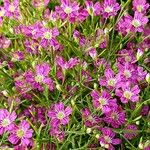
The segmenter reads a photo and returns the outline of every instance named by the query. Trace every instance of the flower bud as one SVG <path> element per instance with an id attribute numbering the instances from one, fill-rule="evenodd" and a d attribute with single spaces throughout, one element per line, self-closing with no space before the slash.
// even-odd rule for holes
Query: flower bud
<path id="1" fill-rule="evenodd" d="M 92 129 L 91 128 L 87 128 L 86 133 L 89 134 L 91 133 Z"/>
<path id="2" fill-rule="evenodd" d="M 97 134 L 95 136 L 98 140 L 100 136 L 100 134 Z"/>
<path id="3" fill-rule="evenodd" d="M 150 82 L 150 74 L 149 72 L 146 76 L 146 80 L 149 84 Z"/>
<path id="4" fill-rule="evenodd" d="M 8 92 L 5 90 L 3 90 L 2 93 L 4 96 L 8 97 Z"/>
<path id="5" fill-rule="evenodd" d="M 143 50 L 142 52 L 139 48 L 136 55 L 137 62 L 142 56 L 143 54 Z"/>

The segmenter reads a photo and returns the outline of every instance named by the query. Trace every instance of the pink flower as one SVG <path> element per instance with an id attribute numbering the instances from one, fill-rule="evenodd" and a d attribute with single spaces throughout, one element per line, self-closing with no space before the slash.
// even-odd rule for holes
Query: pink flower
<path id="1" fill-rule="evenodd" d="M 120 8 L 119 4 L 115 1 L 117 0 L 104 0 L 104 2 L 102 4 L 101 12 L 104 18 L 109 18 L 111 16 L 115 16 Z"/>
<path id="2" fill-rule="evenodd" d="M 140 32 L 144 32 L 143 31 L 144 26 L 148 23 L 148 17 L 143 15 L 143 14 L 136 11 L 134 15 L 134 18 L 132 19 L 131 26 L 132 24 L 131 29 L 132 32 L 138 32 L 136 31 Z"/>
<path id="3" fill-rule="evenodd" d="M 11 40 L 7 39 L 7 38 L 1 35 L 0 36 L 0 48 L 6 49 L 9 48 L 10 44 L 11 44 Z"/>
<path id="4" fill-rule="evenodd" d="M 56 6 L 55 9 L 58 14 L 62 20 L 68 19 L 70 22 L 74 22 L 77 16 L 78 16 L 79 4 L 78 6 L 77 2 L 75 2 L 71 3 L 70 0 L 61 0 L 61 6 Z"/>
<path id="5" fill-rule="evenodd" d="M 150 111 L 150 106 L 148 105 L 144 105 L 141 110 L 141 115 L 143 116 L 147 116 Z"/>
<path id="6" fill-rule="evenodd" d="M 125 122 L 125 114 L 121 107 L 119 106 L 115 107 L 113 107 L 110 112 L 106 113 L 104 119 L 104 120 L 107 124 L 111 124 L 112 127 L 117 128 L 121 125 L 123 125 Z"/>
<path id="7" fill-rule="evenodd" d="M 0 109 L 0 135 L 1 135 L 6 132 L 9 131 L 10 131 L 14 128 L 14 124 L 13 123 L 17 117 L 15 112 L 10 113 L 5 109 Z"/>
<path id="8" fill-rule="evenodd" d="M 82 117 L 84 121 L 85 126 L 89 127 L 93 127 L 97 125 L 101 122 L 101 118 L 99 116 L 93 115 L 92 114 L 88 108 L 84 108 L 86 109 L 82 109 Z"/>
<path id="9" fill-rule="evenodd" d="M 118 77 L 116 76 L 115 75 L 112 69 L 108 68 L 108 70 L 106 67 L 104 74 L 105 76 L 100 78 L 99 80 L 99 84 L 102 86 L 104 86 L 111 90 L 115 88 L 117 84 L 117 82 L 121 81 L 120 80 L 118 75 Z"/>
<path id="10" fill-rule="evenodd" d="M 43 64 L 36 65 L 35 68 L 35 73 L 34 73 L 31 71 L 30 70 L 25 73 L 25 78 L 27 82 L 27 83 L 32 84 L 30 85 L 34 88 L 32 89 L 38 89 L 39 91 L 43 91 L 44 89 L 43 85 L 48 85 L 50 91 L 51 89 L 51 92 L 54 88 L 54 84 L 52 79 L 48 76 L 50 71 L 50 69 L 49 64 L 45 63 L 41 63 Z"/>
<path id="11" fill-rule="evenodd" d="M 14 128 L 11 132 L 11 133 L 8 138 L 8 139 L 11 143 L 16 145 L 17 144 L 19 143 L 24 146 L 28 146 L 29 145 L 31 141 L 30 139 L 32 138 L 33 131 L 34 130 L 30 129 L 30 126 L 28 122 L 24 120 L 22 120 L 19 125 Z"/>
<path id="12" fill-rule="evenodd" d="M 15 51 L 17 52 L 12 53 L 12 61 L 20 61 L 24 60 L 24 53 L 21 51 Z"/>
<path id="13" fill-rule="evenodd" d="M 147 9 L 149 8 L 149 4 L 145 2 L 147 1 L 145 0 L 133 0 L 133 4 L 132 2 L 133 6 L 133 10 L 136 11 L 140 12 L 141 13 L 146 13 Z"/>
<path id="14" fill-rule="evenodd" d="M 118 74 L 120 77 L 122 82 L 126 82 L 127 81 L 136 83 L 138 75 L 138 73 L 136 69 L 136 66 L 132 64 L 128 63 L 122 64 L 118 63 L 118 69 L 119 73 Z"/>
<path id="15" fill-rule="evenodd" d="M 120 64 L 129 63 L 131 63 L 135 61 L 136 59 L 132 50 L 128 49 L 123 49 L 119 51 L 118 54 L 118 55 L 117 59 Z"/>
<path id="16" fill-rule="evenodd" d="M 90 56 L 91 57 L 93 57 L 91 58 L 95 60 L 97 57 L 97 52 L 95 48 L 90 48 L 88 51 L 88 52 Z"/>
<path id="17" fill-rule="evenodd" d="M 37 54 L 40 48 L 40 46 L 38 42 L 39 41 L 33 40 L 35 39 L 31 40 L 31 41 L 26 39 L 26 42 L 25 40 L 24 44 L 26 48 L 26 51 L 31 54 Z"/>
<path id="18" fill-rule="evenodd" d="M 63 69 L 70 69 L 77 65 L 79 63 L 79 59 L 77 58 L 70 58 L 69 61 L 66 62 L 63 58 L 64 57 L 58 56 L 56 56 L 56 60 L 55 60 L 57 65 L 61 67 Z"/>
<path id="19" fill-rule="evenodd" d="M 99 139 L 100 145 L 105 148 L 109 150 L 115 150 L 115 147 L 114 149 L 113 145 L 117 145 L 121 143 L 121 140 L 118 138 L 113 138 L 115 137 L 115 133 L 113 132 L 111 128 L 104 127 L 103 129 L 102 127 L 102 134 Z"/>
<path id="20" fill-rule="evenodd" d="M 32 3 L 34 7 L 42 7 L 46 6 L 49 2 L 51 0 L 32 0 Z"/>
<path id="21" fill-rule="evenodd" d="M 121 87 L 117 89 L 116 90 L 115 92 L 116 96 L 120 97 L 122 103 L 128 103 L 130 101 L 135 102 L 139 101 L 139 96 L 140 90 L 138 86 L 139 85 L 132 86 L 128 83 L 124 84 L 126 83 L 122 83 L 122 85 L 120 85 Z"/>
<path id="22" fill-rule="evenodd" d="M 50 109 L 48 113 L 49 118 L 50 116 L 51 121 L 51 125 L 54 127 L 58 126 L 59 125 L 67 125 L 69 122 L 69 117 L 72 112 L 72 108 L 68 106 L 65 108 L 64 104 L 61 102 L 60 103 L 54 104 L 55 105 L 51 108 Z"/>
<path id="23" fill-rule="evenodd" d="M 95 108 L 100 109 L 101 109 L 103 113 L 106 113 L 110 111 L 112 109 L 110 108 L 116 106 L 116 100 L 111 98 L 111 96 L 108 92 L 104 90 L 101 94 L 99 93 L 95 90 L 93 90 L 91 94 L 91 95 L 93 99 L 93 104 Z"/>
<path id="24" fill-rule="evenodd" d="M 97 1 L 94 5 L 92 1 L 88 0 L 85 2 L 87 12 L 91 15 L 95 15 L 96 16 L 100 15 L 100 11 L 101 9 L 99 1 L 98 3 Z"/>
<path id="25" fill-rule="evenodd" d="M 40 45 L 44 48 L 48 47 L 49 45 L 53 47 L 55 47 L 58 42 L 57 42 L 56 38 L 59 34 L 59 32 L 57 28 L 50 29 L 46 28 L 42 28 L 40 32 L 38 33 L 40 34 L 36 34 L 38 35 L 36 36 L 41 38 Z"/>
<path id="26" fill-rule="evenodd" d="M 6 16 L 10 18 L 14 18 L 18 19 L 20 17 L 19 6 L 19 0 L 15 0 L 12 2 L 8 1 L 10 0 L 5 0 L 4 4 L 4 8 L 6 12 L 5 13 Z"/>
<path id="27" fill-rule="evenodd" d="M 131 16 L 127 14 L 128 15 L 123 16 L 120 20 L 117 25 L 117 30 L 124 35 L 128 34 L 131 30 L 131 23 L 133 18 L 131 17 L 133 16 Z"/>
<path id="28" fill-rule="evenodd" d="M 144 26 L 148 23 L 148 17 L 143 15 L 143 14 L 136 11 L 134 15 L 134 19 L 132 16 L 128 15 L 127 15 L 120 19 L 120 21 L 118 23 L 118 30 L 124 35 L 125 35 L 130 32 L 138 32 L 136 31 L 140 32 L 144 32 L 143 31 Z"/>
<path id="29" fill-rule="evenodd" d="M 130 124 L 126 126 L 124 130 L 125 131 L 124 134 L 125 138 L 129 139 L 130 140 L 137 136 L 138 133 L 137 132 L 138 129 L 136 125 L 134 124 Z"/>
<path id="30" fill-rule="evenodd" d="M 65 132 L 60 130 L 58 126 L 53 126 L 55 127 L 51 127 L 50 131 L 50 135 L 56 138 L 58 138 L 56 139 L 60 141 L 58 142 L 63 142 L 63 141 L 65 137 Z"/>

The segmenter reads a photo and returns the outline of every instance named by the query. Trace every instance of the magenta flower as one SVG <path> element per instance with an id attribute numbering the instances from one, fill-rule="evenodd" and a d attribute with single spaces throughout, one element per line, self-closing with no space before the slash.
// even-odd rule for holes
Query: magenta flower
<path id="1" fill-rule="evenodd" d="M 135 82 L 137 81 L 138 73 L 136 69 L 135 65 L 133 65 L 129 63 L 122 64 L 118 63 L 118 69 L 119 73 L 118 74 L 120 77 L 122 82 L 126 82 L 127 81 L 136 83 Z"/>
<path id="2" fill-rule="evenodd" d="M 125 132 L 124 133 L 124 137 L 130 140 L 137 136 L 138 133 L 137 132 L 138 129 L 136 125 L 134 124 L 130 124 L 126 126 L 124 130 Z"/>
<path id="3" fill-rule="evenodd" d="M 17 29 L 16 27 L 17 32 L 20 32 L 24 35 L 28 37 L 32 37 L 33 39 L 37 39 L 41 36 L 38 35 L 40 34 L 43 27 L 43 24 L 41 22 L 37 22 L 31 25 L 26 26 L 22 25 L 20 25 Z"/>
<path id="4" fill-rule="evenodd" d="M 108 68 L 109 69 L 106 69 L 104 73 L 104 77 L 103 77 L 99 79 L 99 84 L 102 86 L 104 86 L 111 90 L 115 88 L 117 83 L 117 81 L 118 83 L 120 79 L 119 76 L 115 76 L 115 75 L 112 69 Z"/>
<path id="5" fill-rule="evenodd" d="M 40 48 L 40 46 L 38 42 L 39 41 L 37 41 L 33 39 L 34 40 L 29 41 L 31 40 L 27 40 L 24 42 L 25 48 L 26 46 L 26 51 L 31 54 L 37 54 Z"/>
<path id="6" fill-rule="evenodd" d="M 95 108 L 100 109 L 101 109 L 103 113 L 106 113 L 110 111 L 112 109 L 110 108 L 116 106 L 116 99 L 112 99 L 110 94 L 106 91 L 104 90 L 101 94 L 95 90 L 93 90 L 91 94 L 91 95 L 93 99 L 93 104 Z"/>
<path id="7" fill-rule="evenodd" d="M 39 30 L 39 34 L 36 34 L 38 35 L 36 36 L 41 38 L 40 45 L 44 48 L 48 47 L 49 45 L 53 47 L 55 47 L 58 42 L 57 42 L 56 38 L 59 34 L 59 32 L 57 28 L 50 29 L 46 28 L 42 28 L 40 32 Z"/>
<path id="8" fill-rule="evenodd" d="M 96 2 L 95 5 L 92 1 L 88 0 L 85 2 L 87 12 L 91 15 L 95 15 L 96 16 L 100 15 L 100 9 L 101 11 L 100 3 L 98 2 Z"/>
<path id="9" fill-rule="evenodd" d="M 51 121 L 51 125 L 54 127 L 58 126 L 59 125 L 67 125 L 69 122 L 69 117 L 72 112 L 72 108 L 68 106 L 65 108 L 64 104 L 61 102 L 56 104 L 49 110 L 48 115 L 50 117 Z"/>
<path id="10" fill-rule="evenodd" d="M 19 6 L 19 0 L 15 0 L 12 2 L 8 1 L 10 0 L 5 0 L 4 4 L 4 8 L 6 12 L 5 15 L 10 18 L 14 18 L 18 19 L 20 17 Z"/>
<path id="11" fill-rule="evenodd" d="M 32 0 L 32 3 L 34 7 L 43 7 L 48 5 L 46 4 L 48 4 L 50 0 Z"/>
<path id="12" fill-rule="evenodd" d="M 93 127 L 97 125 L 101 122 L 102 119 L 98 116 L 92 115 L 89 109 L 87 108 L 83 109 L 82 110 L 82 117 L 84 121 L 85 126 L 89 127 Z"/>
<path id="13" fill-rule="evenodd" d="M 149 8 L 149 4 L 145 2 L 147 1 L 145 0 L 133 0 L 133 4 L 132 2 L 133 6 L 133 10 L 136 11 L 140 12 L 141 13 L 146 13 L 147 9 Z"/>
<path id="14" fill-rule="evenodd" d="M 113 138 L 115 137 L 115 133 L 113 132 L 111 128 L 103 127 L 101 131 L 102 131 L 102 134 L 99 139 L 100 145 L 104 148 L 108 149 L 109 150 L 115 150 L 115 147 L 114 149 L 113 145 L 117 145 L 121 143 L 121 140 L 118 138 Z"/>
<path id="15" fill-rule="evenodd" d="M 141 110 L 141 115 L 143 116 L 147 116 L 150 111 L 150 106 L 146 105 L 144 105 Z"/>
<path id="16" fill-rule="evenodd" d="M 125 35 L 131 32 L 131 23 L 133 18 L 131 18 L 133 17 L 127 14 L 121 18 L 117 25 L 117 30 L 124 35 Z"/>
<path id="17" fill-rule="evenodd" d="M 37 65 L 35 67 L 35 73 L 34 73 L 31 71 L 30 70 L 25 73 L 25 78 L 28 83 L 32 85 L 31 86 L 34 88 L 32 89 L 38 89 L 39 91 L 43 91 L 44 89 L 43 85 L 48 85 L 50 91 L 51 89 L 51 92 L 54 88 L 54 84 L 52 79 L 48 76 L 50 71 L 50 69 L 49 64 L 45 63 Z"/>
<path id="18" fill-rule="evenodd" d="M 65 138 L 65 132 L 60 130 L 58 126 L 53 126 L 55 127 L 51 127 L 50 131 L 50 135 L 56 138 L 58 138 L 56 139 L 60 142 L 64 142 L 63 141 Z"/>
<path id="19" fill-rule="evenodd" d="M 62 20 L 68 19 L 70 22 L 74 22 L 77 16 L 78 16 L 79 4 L 78 6 L 77 2 L 75 2 L 71 3 L 70 0 L 61 0 L 61 6 L 56 6 L 55 9 L 58 14 Z"/>
<path id="20" fill-rule="evenodd" d="M 7 39 L 7 38 L 1 35 L 0 36 L 0 48 L 6 49 L 9 48 L 10 44 L 11 44 L 11 40 Z"/>
<path id="21" fill-rule="evenodd" d="M 58 56 L 56 56 L 56 60 L 55 60 L 57 65 L 61 67 L 63 69 L 70 69 L 77 65 L 79 63 L 79 59 L 77 58 L 70 58 L 69 61 L 66 62 L 63 58 L 64 57 Z"/>
<path id="22" fill-rule="evenodd" d="M 148 23 L 148 17 L 143 15 L 143 14 L 136 11 L 134 15 L 134 18 L 132 19 L 131 26 L 132 24 L 131 29 L 132 32 L 138 32 L 136 31 L 140 32 L 144 32 L 143 31 L 144 26 Z"/>
<path id="23" fill-rule="evenodd" d="M 132 50 L 128 49 L 123 49 L 119 51 L 118 54 L 118 55 L 117 59 L 120 64 L 129 63 L 131 63 L 135 61 L 136 59 Z"/>
<path id="24" fill-rule="evenodd" d="M 109 18 L 111 16 L 115 16 L 120 8 L 119 4 L 115 1 L 117 0 L 104 0 L 104 2 L 102 4 L 101 12 L 104 18 Z"/>
<path id="25" fill-rule="evenodd" d="M 24 60 L 24 53 L 21 51 L 15 51 L 17 52 L 12 53 L 12 61 L 20 61 Z"/>
<path id="26" fill-rule="evenodd" d="M 11 131 L 14 127 L 14 123 L 13 123 L 17 117 L 16 113 L 14 112 L 10 113 L 5 109 L 0 109 L 0 135 L 1 135 L 6 132 L 9 131 Z"/>
<path id="27" fill-rule="evenodd" d="M 125 113 L 120 106 L 116 106 L 118 107 L 113 107 L 109 112 L 105 114 L 104 121 L 108 124 L 112 124 L 110 125 L 114 128 L 118 128 L 119 126 L 124 124 L 125 122 Z"/>
<path id="28" fill-rule="evenodd" d="M 122 85 L 120 85 L 121 87 L 117 89 L 116 90 L 115 92 L 116 96 L 120 97 L 121 102 L 124 103 L 128 103 L 130 101 L 135 102 L 139 101 L 139 96 L 140 90 L 138 86 L 139 85 L 136 85 L 132 87 L 131 86 L 129 83 L 122 83 Z"/>
<path id="29" fill-rule="evenodd" d="M 78 11 L 78 16 L 77 14 L 76 21 L 79 22 L 83 22 L 88 16 L 89 15 L 86 9 L 84 8 L 80 8 Z"/>
<path id="30" fill-rule="evenodd" d="M 11 132 L 11 133 L 8 138 L 8 139 L 11 143 L 16 145 L 17 144 L 19 143 L 24 146 L 28 146 L 31 142 L 32 134 L 33 134 L 33 130 L 29 128 L 31 127 L 30 126 L 28 122 L 24 120 L 22 120 L 19 125 L 14 128 Z"/>
<path id="31" fill-rule="evenodd" d="M 89 48 L 88 52 L 90 56 L 91 57 L 93 57 L 91 58 L 95 60 L 97 57 L 97 52 L 95 48 Z"/>
<path id="32" fill-rule="evenodd" d="M 143 69 L 143 67 L 138 66 L 137 68 L 138 76 L 137 80 L 140 81 L 145 80 L 147 73 L 147 71 Z"/>

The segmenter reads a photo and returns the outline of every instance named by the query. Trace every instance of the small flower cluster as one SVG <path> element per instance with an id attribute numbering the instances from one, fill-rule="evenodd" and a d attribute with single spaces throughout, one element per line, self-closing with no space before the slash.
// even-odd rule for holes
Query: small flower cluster
<path id="1" fill-rule="evenodd" d="M 149 20 L 150 16 L 149 8 L 150 4 L 145 0 L 135 0 L 131 1 L 113 0 L 33 0 L 2 0 L 0 3 L 0 140 L 0 150 L 12 149 L 17 150 L 29 150 L 38 149 L 42 150 L 95 149 L 106 149 L 110 150 L 121 149 L 126 149 L 133 150 L 138 148 L 142 150 L 150 150 L 149 131 L 150 125 L 149 121 L 150 117 L 150 26 Z"/>

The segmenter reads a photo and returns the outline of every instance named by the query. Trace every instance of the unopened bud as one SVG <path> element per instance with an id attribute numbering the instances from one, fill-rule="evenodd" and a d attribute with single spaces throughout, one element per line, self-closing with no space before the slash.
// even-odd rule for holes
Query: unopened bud
<path id="1" fill-rule="evenodd" d="M 2 93 L 4 96 L 8 97 L 8 92 L 5 90 L 3 90 Z"/>
<path id="2" fill-rule="evenodd" d="M 87 134 L 91 133 L 92 129 L 91 128 L 87 128 L 86 132 Z"/>
<path id="3" fill-rule="evenodd" d="M 143 54 L 143 50 L 142 52 L 139 48 L 136 55 L 137 62 L 139 60 Z"/>
<path id="4" fill-rule="evenodd" d="M 149 84 L 150 82 L 150 74 L 149 72 L 146 76 L 146 80 Z"/>
<path id="5" fill-rule="evenodd" d="M 95 136 L 98 140 L 100 136 L 100 134 L 97 134 Z"/>

